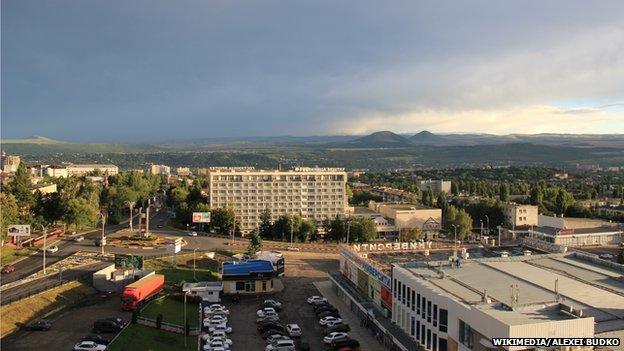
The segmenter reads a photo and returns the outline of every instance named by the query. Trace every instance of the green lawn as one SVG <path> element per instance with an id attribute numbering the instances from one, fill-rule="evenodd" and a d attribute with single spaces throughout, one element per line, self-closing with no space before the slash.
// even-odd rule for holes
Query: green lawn
<path id="1" fill-rule="evenodd" d="M 152 319 L 156 319 L 159 313 L 163 315 L 163 321 L 181 326 L 184 326 L 184 304 L 183 302 L 172 297 L 163 297 L 150 302 L 141 312 L 141 316 Z M 187 302 L 187 317 L 191 328 L 198 326 L 199 311 L 198 304 Z"/>
<path id="2" fill-rule="evenodd" d="M 176 267 L 172 267 L 170 260 L 163 259 L 147 260 L 144 265 L 145 269 L 150 269 L 156 271 L 156 273 L 165 275 L 166 283 L 170 285 L 176 285 L 183 281 L 187 282 L 204 281 L 213 281 L 218 279 L 218 275 L 211 269 L 201 267 L 199 258 L 196 262 L 195 279 L 194 277 L 192 265 L 180 265 Z"/>
<path id="3" fill-rule="evenodd" d="M 154 351 L 185 350 L 197 350 L 197 340 L 196 336 L 187 336 L 187 347 L 184 347 L 184 335 L 178 334 L 152 328 L 137 324 L 130 324 L 108 347 L 108 351 Z"/>
<path id="4" fill-rule="evenodd" d="M 1 249 L 0 265 L 4 266 L 5 265 L 10 263 L 21 257 L 29 255 L 31 251 L 27 249 L 17 249 L 13 247 L 7 246 L 3 246 Z"/>

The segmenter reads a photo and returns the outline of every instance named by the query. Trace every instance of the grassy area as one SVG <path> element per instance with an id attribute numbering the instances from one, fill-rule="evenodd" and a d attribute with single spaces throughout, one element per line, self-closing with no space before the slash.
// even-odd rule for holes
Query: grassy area
<path id="1" fill-rule="evenodd" d="M 2 337 L 14 331 L 22 325 L 28 323 L 37 318 L 41 318 L 44 315 L 49 312 L 68 307 L 78 302 L 87 296 L 96 293 L 95 289 L 85 282 L 79 281 L 73 281 L 27 298 L 4 306 L 0 309 L 1 329 L 0 334 Z"/>
<path id="2" fill-rule="evenodd" d="M 130 324 L 108 347 L 108 351 L 152 351 L 185 350 L 197 350 L 197 340 L 195 336 L 187 336 L 187 347 L 184 347 L 184 335 L 178 334 L 152 328 L 137 324 Z"/>
<path id="3" fill-rule="evenodd" d="M 141 316 L 153 319 L 156 319 L 159 313 L 163 315 L 163 321 L 170 323 L 176 324 L 180 326 L 184 326 L 184 302 L 171 297 L 164 297 L 150 302 L 141 312 Z M 199 313 L 198 304 L 187 302 L 187 316 L 190 327 L 196 327 L 198 323 Z"/>
<path id="4" fill-rule="evenodd" d="M 19 249 L 4 245 L 6 246 L 2 246 L 0 256 L 0 265 L 4 266 L 5 265 L 10 263 L 21 257 L 29 255 L 32 252 L 28 249 Z"/>
<path id="5" fill-rule="evenodd" d="M 210 281 L 217 280 L 218 276 L 215 272 L 214 265 L 205 262 L 206 259 L 197 258 L 196 262 L 195 279 L 194 276 L 191 257 L 189 265 L 188 258 L 177 258 L 177 267 L 172 266 L 171 260 L 167 259 L 157 259 L 145 261 L 144 268 L 156 271 L 156 273 L 165 275 L 165 279 L 168 284 L 175 285 L 183 281 L 187 282 L 202 281 Z"/>

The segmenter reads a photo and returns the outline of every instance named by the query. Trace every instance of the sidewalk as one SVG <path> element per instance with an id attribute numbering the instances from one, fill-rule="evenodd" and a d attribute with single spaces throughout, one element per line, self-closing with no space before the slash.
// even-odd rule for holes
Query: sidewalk
<path id="1" fill-rule="evenodd" d="M 360 342 L 361 348 L 362 350 L 373 351 L 384 351 L 385 349 L 375 338 L 371 331 L 362 327 L 359 318 L 350 311 L 348 306 L 337 296 L 332 288 L 332 283 L 329 281 L 323 281 L 313 283 L 319 291 L 327 300 L 331 304 L 339 310 L 341 317 L 345 323 L 349 324 L 352 329 L 348 333 L 350 337 Z"/>

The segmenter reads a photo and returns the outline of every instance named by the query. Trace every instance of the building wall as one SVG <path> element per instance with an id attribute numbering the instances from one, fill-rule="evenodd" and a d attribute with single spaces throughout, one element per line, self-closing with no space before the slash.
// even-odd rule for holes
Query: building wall
<path id="1" fill-rule="evenodd" d="M 425 190 L 430 189 L 434 192 L 439 192 L 443 191 L 447 193 L 451 193 L 451 181 L 437 180 L 422 180 L 420 181 L 419 182 L 419 187 L 421 191 Z"/>
<path id="2" fill-rule="evenodd" d="M 522 205 L 513 203 L 509 203 L 504 205 L 504 211 L 506 224 L 511 227 L 516 226 L 532 226 L 538 225 L 538 207 L 533 205 Z"/>
<path id="3" fill-rule="evenodd" d="M 223 280 L 223 292 L 226 294 L 257 294 L 267 292 L 273 292 L 275 284 L 273 279 L 262 280 L 256 279 L 250 279 L 248 280 Z M 236 289 L 237 283 L 245 283 L 248 282 L 254 286 L 255 286 L 255 291 L 238 290 Z"/>
<path id="4" fill-rule="evenodd" d="M 404 229 L 423 228 L 424 223 L 429 219 L 432 218 L 439 223 L 441 223 L 442 211 L 441 209 L 431 208 L 417 208 L 406 210 L 397 208 L 391 205 L 379 204 L 373 204 L 380 213 L 385 217 L 393 219 L 395 227 Z"/>
<path id="5" fill-rule="evenodd" d="M 266 209 L 270 209 L 273 222 L 281 215 L 290 214 L 298 214 L 307 219 L 313 220 L 319 223 L 326 219 L 331 219 L 339 215 L 344 215 L 347 204 L 346 193 L 346 172 L 339 169 L 301 169 L 285 171 L 275 170 L 266 171 L 246 169 L 211 169 L 208 175 L 209 179 L 210 208 L 233 207 L 242 232 L 247 233 L 259 226 L 261 213 Z"/>
<path id="6" fill-rule="evenodd" d="M 58 177 L 67 178 L 68 176 L 68 172 L 67 168 L 48 167 L 46 170 L 47 175 L 51 177 Z"/>
<path id="7" fill-rule="evenodd" d="M 118 167 L 113 165 L 96 164 L 90 165 L 84 165 L 77 164 L 73 165 L 69 165 L 66 167 L 68 176 L 81 176 L 94 171 L 97 169 L 98 170 L 109 175 L 116 175 L 118 172 Z"/>
<path id="8" fill-rule="evenodd" d="M 549 227 L 562 229 L 565 228 L 565 222 L 563 218 L 543 215 L 538 215 L 538 226 L 543 227 Z"/>

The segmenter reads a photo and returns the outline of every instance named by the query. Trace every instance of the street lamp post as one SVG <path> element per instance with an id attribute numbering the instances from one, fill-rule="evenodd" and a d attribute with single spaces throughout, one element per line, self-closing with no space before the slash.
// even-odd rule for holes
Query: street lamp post
<path id="1" fill-rule="evenodd" d="M 457 255 L 457 226 L 454 224 L 450 224 L 453 226 L 454 230 L 454 256 L 456 259 Z"/>
<path id="2" fill-rule="evenodd" d="M 185 349 L 187 346 L 187 323 L 188 325 L 187 316 L 187 298 L 188 292 L 187 290 L 184 294 L 184 338 L 184 343 Z"/>
<path id="3" fill-rule="evenodd" d="M 133 208 L 135 204 L 136 203 L 131 201 L 129 202 L 128 203 L 130 212 L 129 216 L 130 232 L 133 232 Z"/>
<path id="4" fill-rule="evenodd" d="M 481 237 L 483 236 L 483 220 L 480 220 L 480 238 L 479 238 L 481 241 Z"/>
<path id="5" fill-rule="evenodd" d="M 293 238 L 294 228 L 293 230 L 294 224 L 294 219 L 295 218 L 291 219 L 290 224 L 290 234 L 291 238 L 290 238 L 291 240 L 290 241 L 291 245 L 289 246 L 293 247 Z"/>
<path id="6" fill-rule="evenodd" d="M 487 233 L 489 236 L 490 226 L 490 222 L 489 217 L 486 213 L 485 216 L 487 223 Z"/>
<path id="7" fill-rule="evenodd" d="M 196 247 L 193 251 L 193 275 L 195 281 L 196 279 L 196 251 L 199 249 L 197 248 Z"/>
<path id="8" fill-rule="evenodd" d="M 100 213 L 101 215 L 102 226 L 101 235 L 101 255 L 104 256 L 105 236 L 105 225 L 106 213 L 103 209 Z"/>
<path id="9" fill-rule="evenodd" d="M 45 276 L 46 272 L 46 258 L 47 244 L 46 246 L 47 234 L 46 227 L 43 225 L 41 225 L 43 232 L 44 241 L 43 242 L 43 273 Z"/>

